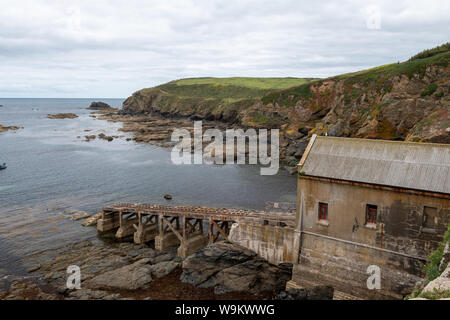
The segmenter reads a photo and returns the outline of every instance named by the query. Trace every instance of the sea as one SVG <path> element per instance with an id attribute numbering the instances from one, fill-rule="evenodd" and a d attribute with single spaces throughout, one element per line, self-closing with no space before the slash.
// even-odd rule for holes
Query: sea
<path id="1" fill-rule="evenodd" d="M 0 171 L 0 278 L 13 274 L 26 274 L 23 258 L 38 252 L 86 240 L 99 240 L 95 228 L 85 228 L 80 225 L 81 221 L 71 221 L 71 210 L 85 211 L 93 214 L 100 211 L 103 206 L 119 202 L 139 202 L 181 205 L 191 205 L 236 208 L 263 209 L 265 201 L 280 202 L 296 202 L 296 178 L 281 169 L 277 175 L 262 176 L 258 165 L 174 165 L 170 158 L 171 149 L 148 144 L 138 144 L 126 139 L 132 137 L 131 133 L 124 133 L 118 130 L 123 125 L 90 117 L 91 111 L 86 109 L 92 101 L 103 101 L 116 108 L 120 108 L 124 99 L 0 99 L 0 124 L 6 126 L 20 126 L 24 129 L 0 133 L 0 163 L 7 163 L 8 169 Z M 110 142 L 99 139 L 86 142 L 84 136 L 100 134 L 124 136 Z M 75 113 L 79 117 L 74 119 L 48 119 L 46 114 Z M 163 194 L 171 194 L 174 198 L 169 202 L 163 198 Z"/>

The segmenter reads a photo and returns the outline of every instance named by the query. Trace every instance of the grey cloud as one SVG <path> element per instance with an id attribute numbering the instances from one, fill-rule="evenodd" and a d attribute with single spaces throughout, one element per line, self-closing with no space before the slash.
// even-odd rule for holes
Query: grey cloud
<path id="1" fill-rule="evenodd" d="M 341 1 L 306 1 L 207 0 L 168 1 L 108 0 L 71 2 L 43 0 L 0 0 L 3 9 L 0 13 L 0 96 L 95 97 L 125 97 L 139 89 L 182 77 L 209 76 L 269 76 L 324 77 L 406 59 L 417 52 L 448 41 L 450 6 L 447 1 L 375 1 L 364 3 L 355 0 Z M 366 27 L 368 5 L 376 5 L 381 11 L 381 30 L 371 30 Z"/>

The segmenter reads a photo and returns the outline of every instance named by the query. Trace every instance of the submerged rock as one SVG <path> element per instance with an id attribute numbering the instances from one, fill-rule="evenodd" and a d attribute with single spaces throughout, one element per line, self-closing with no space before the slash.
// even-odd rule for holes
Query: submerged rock
<path id="1" fill-rule="evenodd" d="M 85 137 L 87 142 L 89 142 L 91 140 L 95 140 L 96 139 L 96 135 L 86 135 Z"/>
<path id="2" fill-rule="evenodd" d="M 106 136 L 104 133 L 100 133 L 98 136 L 99 139 L 107 140 L 108 142 L 113 141 L 114 137 L 110 136 Z"/>

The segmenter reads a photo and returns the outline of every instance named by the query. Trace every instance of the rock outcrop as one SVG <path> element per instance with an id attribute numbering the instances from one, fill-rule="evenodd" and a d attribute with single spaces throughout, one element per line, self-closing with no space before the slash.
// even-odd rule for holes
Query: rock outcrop
<path id="1" fill-rule="evenodd" d="M 98 136 L 99 139 L 106 140 L 109 142 L 113 141 L 114 137 L 105 135 L 104 133 L 100 133 Z"/>
<path id="2" fill-rule="evenodd" d="M 142 259 L 130 265 L 101 274 L 88 281 L 84 284 L 90 289 L 103 289 L 107 288 L 112 289 L 134 290 L 142 288 L 147 285 L 152 281 L 151 272 L 151 266 L 149 265 L 150 259 Z"/>
<path id="3" fill-rule="evenodd" d="M 436 292 L 446 292 L 450 295 L 450 264 L 439 277 L 432 281 L 427 284 L 423 290 L 422 293 L 428 293 L 432 294 Z"/>
<path id="4" fill-rule="evenodd" d="M 10 131 L 8 130 L 14 131 L 18 130 L 23 128 L 24 127 L 12 126 L 6 126 L 0 125 L 0 133 L 3 132 Z"/>
<path id="5" fill-rule="evenodd" d="M 272 265 L 260 258 L 253 252 L 243 247 L 226 242 L 221 242 L 210 245 L 190 256 L 183 261 L 183 272 L 181 278 L 182 281 L 192 284 L 201 288 L 214 288 L 215 294 L 221 294 L 229 292 L 248 292 L 252 293 L 270 291 L 277 292 L 283 290 L 287 281 L 290 280 L 291 274 L 290 270 Z"/>
<path id="6" fill-rule="evenodd" d="M 176 119 L 182 118 L 212 120 L 247 128 L 280 128 L 280 158 L 285 165 L 293 167 L 298 163 L 310 137 L 314 133 L 348 137 L 445 143 L 450 143 L 450 51 L 425 58 L 383 66 L 367 70 L 320 80 L 314 80 L 292 88 L 268 92 L 262 91 L 246 98 L 240 96 L 238 90 L 235 96 L 225 97 L 223 91 L 228 90 L 230 95 L 234 94 L 231 89 L 225 86 L 218 92 L 217 86 L 209 88 L 203 86 L 173 82 L 153 88 L 137 91 L 123 103 L 122 115 L 148 115 L 155 114 Z"/>
<path id="7" fill-rule="evenodd" d="M 303 288 L 299 289 L 295 288 L 291 288 L 286 291 L 280 292 L 276 297 L 276 299 L 281 300 L 332 300 L 333 298 L 334 291 L 333 287 L 329 286 L 322 285 L 318 285 L 310 288 Z"/>
<path id="8" fill-rule="evenodd" d="M 48 113 L 47 118 L 52 119 L 72 119 L 77 118 L 79 117 L 75 114 L 71 113 L 60 113 L 56 114 L 49 114 Z"/>
<path id="9" fill-rule="evenodd" d="M 87 106 L 87 109 L 92 110 L 103 110 L 112 109 L 112 108 L 109 104 L 102 102 L 92 102 L 88 108 Z"/>

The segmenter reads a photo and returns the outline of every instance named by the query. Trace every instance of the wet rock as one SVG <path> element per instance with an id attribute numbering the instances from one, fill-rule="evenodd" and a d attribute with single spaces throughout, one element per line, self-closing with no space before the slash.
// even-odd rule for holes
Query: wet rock
<path id="1" fill-rule="evenodd" d="M 214 287 L 216 295 L 228 292 L 236 292 L 243 291 L 253 293 L 257 293 L 265 291 L 278 291 L 285 287 L 286 282 L 291 279 L 291 273 L 285 268 L 281 268 L 271 265 L 264 260 L 260 258 L 253 252 L 243 247 L 226 242 L 220 242 L 211 245 L 199 251 L 187 258 L 183 263 L 183 272 L 181 276 L 181 280 L 199 287 L 206 288 Z"/>
<path id="2" fill-rule="evenodd" d="M 181 265 L 181 262 L 177 261 L 164 261 L 151 266 L 151 274 L 157 278 L 160 278 L 170 273 Z"/>
<path id="3" fill-rule="evenodd" d="M 215 288 L 215 293 L 223 293 L 235 291 L 245 291 L 253 293 L 256 293 L 268 291 L 278 291 L 284 289 L 286 282 L 291 279 L 291 273 L 285 270 L 268 264 L 264 259 L 256 258 L 223 270 L 216 275 L 219 285 L 219 286 Z"/>
<path id="4" fill-rule="evenodd" d="M 78 214 L 71 217 L 72 222 L 73 221 L 76 221 L 86 219 L 90 217 L 91 215 L 91 214 L 86 212 L 82 212 Z"/>
<path id="5" fill-rule="evenodd" d="M 183 272 L 181 278 L 182 281 L 201 287 L 212 287 L 219 283 L 215 275 L 222 270 L 247 261 L 255 257 L 256 253 L 242 247 L 225 242 L 219 242 L 198 251 L 184 260 L 183 265 Z"/>
<path id="6" fill-rule="evenodd" d="M 23 129 L 23 127 L 13 126 L 6 126 L 0 125 L 0 132 L 5 132 L 11 130 L 11 131 L 15 131 L 21 129 Z"/>
<path id="7" fill-rule="evenodd" d="M 151 263 L 153 264 L 157 264 L 163 262 L 177 260 L 178 262 L 180 258 L 177 255 L 177 248 L 175 247 L 171 247 L 173 248 L 168 248 L 164 251 L 162 253 L 160 252 L 157 253 L 157 256 L 151 259 Z"/>
<path id="8" fill-rule="evenodd" d="M 318 285 L 308 288 L 291 288 L 286 291 L 280 292 L 276 297 L 277 300 L 333 300 L 334 289 L 330 286 Z"/>
<path id="9" fill-rule="evenodd" d="M 108 142 L 113 141 L 114 138 L 111 136 L 107 136 L 103 133 L 100 133 L 98 136 L 99 139 L 107 140 Z"/>
<path id="10" fill-rule="evenodd" d="M 60 113 L 56 114 L 49 114 L 48 113 L 47 118 L 52 119 L 72 119 L 77 118 L 79 117 L 75 114 L 71 113 Z"/>
<path id="11" fill-rule="evenodd" d="M 86 286 L 91 289 L 98 289 L 107 288 L 118 289 L 133 290 L 145 287 L 147 285 L 152 281 L 151 272 L 151 266 L 149 265 L 150 259 L 142 259 L 134 263 L 99 275 L 90 280 L 86 284 Z"/>
<path id="12" fill-rule="evenodd" d="M 5 300 L 52 300 L 61 299 L 58 295 L 45 292 L 35 283 L 27 281 L 14 281 L 11 285 L 7 291 L 0 291 L 0 299 Z"/>
<path id="13" fill-rule="evenodd" d="M 319 285 L 308 289 L 307 292 L 308 300 L 332 300 L 333 298 L 334 292 L 334 288 L 330 286 L 320 285 Z"/>
<path id="14" fill-rule="evenodd" d="M 172 200 L 172 195 L 169 194 L 165 194 L 164 197 L 164 199 L 168 200 Z"/>
<path id="15" fill-rule="evenodd" d="M 102 102 L 98 101 L 100 102 L 92 102 L 88 108 L 87 106 L 87 109 L 94 110 L 99 110 L 112 109 L 112 108 L 109 104 Z"/>
<path id="16" fill-rule="evenodd" d="M 81 225 L 86 227 L 88 226 L 97 225 L 97 221 L 101 218 L 102 214 L 101 212 L 100 212 L 91 217 L 82 223 Z"/>
<path id="17" fill-rule="evenodd" d="M 87 142 L 90 142 L 88 141 L 92 140 L 96 139 L 96 135 L 89 135 L 85 136 Z"/>
<path id="18" fill-rule="evenodd" d="M 40 269 L 41 268 L 41 264 L 37 264 L 33 266 L 32 266 L 26 270 L 28 271 L 26 272 L 30 273 L 34 272 Z"/>

